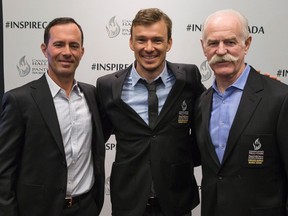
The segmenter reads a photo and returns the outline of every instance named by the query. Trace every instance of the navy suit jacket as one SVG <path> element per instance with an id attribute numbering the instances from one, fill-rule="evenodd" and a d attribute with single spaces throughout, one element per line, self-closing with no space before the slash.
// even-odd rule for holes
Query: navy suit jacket
<path id="1" fill-rule="evenodd" d="M 198 188 L 193 173 L 193 167 L 199 164 L 199 155 L 195 140 L 195 135 L 193 125 L 194 118 L 193 113 L 195 101 L 200 95 L 204 91 L 204 87 L 201 82 L 201 76 L 198 69 L 195 65 L 181 64 L 175 64 L 168 62 L 168 69 L 176 76 L 176 81 L 170 92 L 154 127 L 150 128 L 138 114 L 128 105 L 121 98 L 122 87 L 126 76 L 131 72 L 131 66 L 121 71 L 98 78 L 97 83 L 97 95 L 99 104 L 99 108 L 103 118 L 104 131 L 108 132 L 105 138 L 109 137 L 112 132 L 115 133 L 117 143 L 115 163 L 113 163 L 111 176 L 110 187 L 112 206 L 112 214 L 116 216 L 142 216 L 146 207 L 147 202 L 151 188 L 152 181 L 163 212 L 168 216 L 179 216 L 188 212 L 199 203 L 198 192 Z"/>
<path id="2" fill-rule="evenodd" d="M 63 211 L 64 201 L 66 195 L 67 175 L 67 166 L 63 143 L 54 103 L 44 74 L 39 80 L 33 81 L 23 86 L 5 93 L 2 104 L 3 111 L 1 115 L 0 128 L 0 216 L 61 216 Z M 103 133 L 102 129 L 96 101 L 96 87 L 79 82 L 79 86 L 83 92 L 86 99 L 92 115 L 93 123 L 92 153 L 94 165 L 95 183 L 92 189 L 99 213 L 102 207 L 104 198 L 104 184 L 105 180 L 104 171 L 104 161 L 105 151 Z"/>
<path id="3" fill-rule="evenodd" d="M 202 170 L 203 174 L 202 185 L 201 216 L 286 216 L 288 209 L 287 201 L 288 145 L 288 89 L 287 85 L 260 74 L 251 67 L 250 73 L 233 123 L 229 135 L 222 163 L 220 164 L 210 137 L 209 130 L 209 125 L 212 102 L 213 89 L 211 88 L 204 92 L 200 99 L 196 109 L 196 120 L 197 140 L 202 158 Z"/>

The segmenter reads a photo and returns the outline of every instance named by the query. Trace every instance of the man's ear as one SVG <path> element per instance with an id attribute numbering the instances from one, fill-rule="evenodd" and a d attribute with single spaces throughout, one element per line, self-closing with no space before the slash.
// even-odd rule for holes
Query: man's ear
<path id="1" fill-rule="evenodd" d="M 245 41 L 245 54 L 247 54 L 250 47 L 252 41 L 252 37 L 250 35 Z"/>
<path id="2" fill-rule="evenodd" d="M 46 53 L 47 47 L 48 46 L 44 43 L 42 43 L 41 46 L 42 53 L 46 56 L 44 57 L 47 57 Z"/>
<path id="3" fill-rule="evenodd" d="M 200 39 L 201 44 L 204 55 L 206 57 L 205 47 L 203 39 Z"/>
<path id="4" fill-rule="evenodd" d="M 132 51 L 134 51 L 133 42 L 132 36 L 130 36 L 129 42 L 129 46 Z"/>

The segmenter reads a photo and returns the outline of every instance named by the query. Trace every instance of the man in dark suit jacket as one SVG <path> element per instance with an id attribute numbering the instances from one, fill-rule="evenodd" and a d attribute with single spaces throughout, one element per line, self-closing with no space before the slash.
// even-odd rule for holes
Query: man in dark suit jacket
<path id="1" fill-rule="evenodd" d="M 139 11 L 133 21 L 131 29 L 130 47 L 134 52 L 136 60 L 129 68 L 98 78 L 97 83 L 97 100 L 102 117 L 104 131 L 111 131 L 105 135 L 107 139 L 113 131 L 117 142 L 116 157 L 112 167 L 110 186 L 113 216 L 147 216 L 151 215 L 160 216 L 178 216 L 191 215 L 191 209 L 199 203 L 198 188 L 193 173 L 193 167 L 199 165 L 199 155 L 195 144 L 193 122 L 193 114 L 194 102 L 204 90 L 198 68 L 194 65 L 169 63 L 164 59 L 172 44 L 171 33 L 171 21 L 168 16 L 158 9 L 151 8 Z M 147 90 L 142 82 L 145 80 L 149 83 L 157 79 L 161 80 L 156 90 L 159 101 L 159 114 L 155 124 L 150 126 L 148 114 Z"/>
<path id="2" fill-rule="evenodd" d="M 288 142 L 288 89 L 287 85 L 261 75 L 245 62 L 244 58 L 250 48 L 251 38 L 248 29 L 248 23 L 245 17 L 236 11 L 232 10 L 221 10 L 210 15 L 204 23 L 202 42 L 204 53 L 215 75 L 215 83 L 201 96 L 196 111 L 196 119 L 197 141 L 201 153 L 203 174 L 202 185 L 201 216 L 288 216 L 287 200 Z"/>
<path id="3" fill-rule="evenodd" d="M 105 150 L 103 133 L 96 101 L 96 88 L 91 85 L 74 81 L 74 74 L 84 52 L 83 43 L 83 33 L 80 26 L 71 18 L 56 18 L 46 27 L 44 35 L 44 42 L 41 46 L 43 53 L 48 59 L 48 71 L 39 79 L 5 93 L 2 103 L 3 112 L 1 113 L 0 128 L 0 216 L 94 216 L 99 215 L 104 199 L 104 160 Z"/>

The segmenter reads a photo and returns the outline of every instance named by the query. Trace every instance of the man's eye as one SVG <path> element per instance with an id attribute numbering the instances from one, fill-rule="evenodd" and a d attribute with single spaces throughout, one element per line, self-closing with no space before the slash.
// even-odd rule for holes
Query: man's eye
<path id="1" fill-rule="evenodd" d="M 63 45 L 61 43 L 57 43 L 53 45 L 56 47 L 61 47 Z"/>
<path id="2" fill-rule="evenodd" d="M 138 39 L 137 42 L 140 43 L 144 43 L 146 41 L 143 39 Z"/>
<path id="3" fill-rule="evenodd" d="M 71 45 L 71 48 L 76 49 L 80 48 L 79 47 L 79 45 L 78 44 L 75 44 Z"/>
<path id="4" fill-rule="evenodd" d="M 208 46 L 215 46 L 219 43 L 215 42 L 210 42 L 209 41 Z"/>
<path id="5" fill-rule="evenodd" d="M 229 41 L 225 43 L 228 45 L 233 45 L 235 43 L 233 41 Z"/>
<path id="6" fill-rule="evenodd" d="M 154 40 L 154 44 L 155 43 L 159 44 L 162 43 L 162 40 L 160 39 L 156 40 Z"/>

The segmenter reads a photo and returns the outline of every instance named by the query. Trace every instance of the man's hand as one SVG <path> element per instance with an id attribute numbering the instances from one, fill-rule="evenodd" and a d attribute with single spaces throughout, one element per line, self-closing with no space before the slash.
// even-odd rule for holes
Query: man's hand
<path id="1" fill-rule="evenodd" d="M 274 76 L 270 74 L 267 72 L 266 71 L 263 75 L 267 76 L 272 79 L 276 80 L 281 81 L 277 76 Z M 260 69 L 259 71 L 258 69 L 257 72 L 261 73 Z"/>

